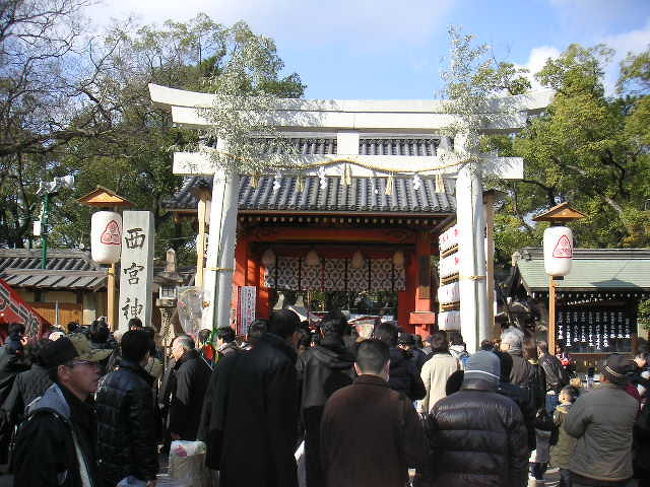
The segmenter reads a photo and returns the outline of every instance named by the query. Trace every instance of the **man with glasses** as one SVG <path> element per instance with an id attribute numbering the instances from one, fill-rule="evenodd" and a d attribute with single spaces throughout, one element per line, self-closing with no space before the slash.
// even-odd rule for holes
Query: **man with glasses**
<path id="1" fill-rule="evenodd" d="M 40 398 L 30 405 L 27 419 L 20 427 L 17 435 L 13 463 L 15 478 L 14 485 L 25 487 L 94 487 L 100 485 L 96 470 L 96 458 L 95 454 L 96 434 L 95 412 L 87 398 L 97 390 L 100 374 L 100 367 L 98 363 L 110 354 L 111 350 L 93 349 L 88 339 L 79 333 L 47 344 L 41 352 L 41 358 L 48 369 L 53 383 Z"/>

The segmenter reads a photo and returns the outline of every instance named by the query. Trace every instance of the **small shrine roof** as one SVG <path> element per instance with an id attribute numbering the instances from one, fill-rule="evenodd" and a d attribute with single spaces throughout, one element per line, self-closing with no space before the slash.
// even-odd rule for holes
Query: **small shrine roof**
<path id="1" fill-rule="evenodd" d="M 261 176 L 254 188 L 251 176 L 242 176 L 239 197 L 239 212 L 244 213 L 269 212 L 296 213 L 307 212 L 347 214 L 352 213 L 369 213 L 439 215 L 447 215 L 455 212 L 455 199 L 453 195 L 453 184 L 445 179 L 445 193 L 436 192 L 434 177 L 422 177 L 420 189 L 416 190 L 413 185 L 413 178 L 395 176 L 392 194 L 386 195 L 387 177 L 372 178 L 352 177 L 350 185 L 343 185 L 340 177 L 332 176 L 325 177 L 326 185 L 322 185 L 318 176 L 302 176 L 303 187 L 299 189 L 299 177 L 295 175 L 283 175 L 278 179 L 279 187 L 274 191 L 275 176 Z M 195 212 L 197 208 L 196 189 L 211 189 L 212 183 L 210 177 L 198 176 L 186 177 L 182 187 L 177 193 L 163 203 L 164 207 L 172 211 L 185 212 Z"/>
<path id="2" fill-rule="evenodd" d="M 650 292 L 650 249 L 574 249 L 574 254 L 571 272 L 562 280 L 558 281 L 558 291 L 577 290 L 595 291 L 608 290 L 639 292 Z M 549 278 L 544 269 L 543 250 L 538 248 L 525 248 L 518 252 L 516 259 L 516 266 L 521 278 L 522 283 L 527 291 L 548 291 Z"/>
<path id="3" fill-rule="evenodd" d="M 69 289 L 86 289 L 97 290 L 106 286 L 106 270 L 91 260 L 89 253 L 81 250 L 49 250 L 45 269 L 41 269 L 41 249 L 0 249 L 0 278 L 14 288 Z"/>

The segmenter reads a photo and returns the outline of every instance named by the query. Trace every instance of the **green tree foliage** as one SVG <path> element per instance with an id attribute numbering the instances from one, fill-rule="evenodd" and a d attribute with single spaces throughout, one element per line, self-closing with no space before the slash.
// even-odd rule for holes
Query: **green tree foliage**
<path id="1" fill-rule="evenodd" d="M 99 73 L 105 68 L 107 57 L 113 47 L 107 44 L 99 50 L 93 48 L 92 42 L 83 36 L 80 12 L 88 3 L 84 0 L 7 0 L 0 3 L 0 245 L 22 246 L 31 232 L 31 219 L 40 209 L 35 193 L 41 180 L 66 173 L 61 160 L 68 144 L 74 139 L 96 137 L 105 134 L 109 126 L 109 116 L 97 98 Z"/>
<path id="2" fill-rule="evenodd" d="M 523 131 L 512 137 L 494 136 L 483 141 L 485 148 L 498 148 L 502 154 L 522 156 L 525 160 L 525 180 L 498 184 L 508 195 L 496 222 L 497 228 L 496 237 L 501 259 L 505 261 L 513 251 L 525 245 L 540 245 L 543 227 L 533 223 L 530 217 L 562 201 L 568 201 L 588 216 L 572 224 L 580 247 L 633 247 L 650 245 L 648 201 L 650 194 L 650 159 L 648 154 L 649 118 L 648 52 L 629 57 L 623 62 L 618 96 L 606 97 L 603 82 L 604 66 L 610 61 L 613 51 L 601 45 L 590 48 L 571 45 L 556 59 L 549 59 L 544 67 L 536 76 L 543 86 L 553 88 L 557 94 L 544 114 L 533 119 Z"/>
<path id="3" fill-rule="evenodd" d="M 301 96 L 305 88 L 297 74 L 281 75 L 282 64 L 272 40 L 255 34 L 242 22 L 226 28 L 202 13 L 187 23 L 168 21 L 161 27 L 151 25 L 138 27 L 127 21 L 116 24 L 103 39 L 83 39 L 79 15 L 86 3 L 80 0 L 13 0 L 16 10 L 24 13 L 22 17 L 1 11 L 1 20 L 28 17 L 22 24 L 15 20 L 8 26 L 3 25 L 0 34 L 8 38 L 19 28 L 31 35 L 36 21 L 42 46 L 50 46 L 50 62 L 38 64 L 25 54 L 37 55 L 27 46 L 22 46 L 13 71 L 5 63 L 0 74 L 2 130 L 0 146 L 0 245 L 23 247 L 29 240 L 30 221 L 38 218 L 39 202 L 34 193 L 40 180 L 71 173 L 76 176 L 75 189 L 56 196 L 51 216 L 53 245 L 76 247 L 89 244 L 90 209 L 80 206 L 74 199 L 102 185 L 129 199 L 140 209 L 151 210 L 154 214 L 160 252 L 171 246 L 178 250 L 192 252 L 195 232 L 185 223 L 175 222 L 162 206 L 162 201 L 178 188 L 183 179 L 172 174 L 172 150 L 196 142 L 197 133 L 172 126 L 170 114 L 151 105 L 147 85 L 153 83 L 195 91 L 213 91 L 212 81 L 237 59 L 242 49 L 256 46 L 258 58 L 246 58 L 250 65 L 241 67 L 242 83 L 262 87 L 270 94 L 289 97 Z M 21 98 L 11 94 L 23 77 L 34 86 L 50 86 L 50 92 L 25 88 Z M 56 96 L 60 99 L 55 111 L 51 100 Z M 62 90 L 63 81 L 47 82 L 61 78 L 70 89 Z M 4 63 L 8 55 L 3 52 L 0 62 Z M 65 48 L 79 42 L 80 48 Z M 55 33 L 64 39 L 58 42 Z"/>

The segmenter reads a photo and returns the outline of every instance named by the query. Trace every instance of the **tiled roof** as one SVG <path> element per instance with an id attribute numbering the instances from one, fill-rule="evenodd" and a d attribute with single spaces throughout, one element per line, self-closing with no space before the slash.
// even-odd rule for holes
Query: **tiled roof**
<path id="1" fill-rule="evenodd" d="M 284 141 L 295 153 L 303 155 L 312 155 L 337 154 L 337 141 L 336 137 L 326 137 L 324 138 L 292 138 L 284 139 Z M 275 139 L 267 138 L 261 138 L 256 140 L 260 145 L 260 152 L 266 154 L 274 154 L 286 152 L 283 147 L 273 143 Z"/>
<path id="2" fill-rule="evenodd" d="M 446 193 L 436 193 L 434 178 L 422 177 L 422 186 L 416 191 L 413 186 L 411 177 L 395 177 L 393 194 L 385 195 L 387 178 L 372 178 L 354 177 L 350 186 L 343 186 L 340 177 L 327 176 L 327 186 L 322 188 L 318 176 L 307 176 L 303 178 L 304 188 L 298 192 L 298 177 L 294 175 L 284 175 L 279 180 L 280 186 L 277 191 L 273 190 L 274 176 L 261 176 L 255 188 L 251 186 L 251 177 L 242 176 L 239 198 L 239 208 L 240 212 L 278 211 L 290 213 L 300 212 L 348 213 L 425 214 L 450 214 L 455 212 L 455 198 L 451 195 L 452 189 L 447 184 Z M 195 176 L 186 178 L 182 187 L 173 197 L 163 203 L 167 209 L 178 211 L 187 210 L 196 211 L 197 201 L 192 190 L 197 187 L 211 187 L 211 179 L 204 177 Z"/>
<path id="3" fill-rule="evenodd" d="M 359 141 L 359 155 L 390 155 L 413 156 L 435 156 L 440 142 L 440 137 L 397 137 L 391 138 L 383 137 L 365 138 L 361 137 Z M 284 139 L 285 144 L 289 146 L 293 152 L 303 155 L 314 155 L 337 154 L 338 150 L 336 137 L 322 137 L 320 138 L 292 138 Z M 275 139 L 268 138 L 260 138 L 255 141 L 259 144 L 261 154 L 276 154 L 288 152 L 285 147 L 274 143 Z"/>
<path id="4" fill-rule="evenodd" d="M 41 269 L 41 250 L 15 249 L 0 249 L 0 277 L 13 287 L 21 288 L 76 289 L 91 289 L 96 290 L 106 285 L 106 270 L 102 268 L 91 260 L 89 253 L 78 250 L 49 250 L 45 269 Z"/>
<path id="5" fill-rule="evenodd" d="M 360 138 L 359 143 L 359 155 L 389 155 L 412 156 L 435 156 L 437 148 L 440 142 L 440 138 Z"/>
<path id="6" fill-rule="evenodd" d="M 567 290 L 609 290 L 650 291 L 650 250 L 646 249 L 575 249 L 571 272 L 562 280 L 558 281 L 558 291 Z M 548 291 L 549 278 L 544 269 L 543 252 L 539 249 L 528 248 L 521 251 L 522 257 L 516 262 L 524 285 L 529 291 Z"/>

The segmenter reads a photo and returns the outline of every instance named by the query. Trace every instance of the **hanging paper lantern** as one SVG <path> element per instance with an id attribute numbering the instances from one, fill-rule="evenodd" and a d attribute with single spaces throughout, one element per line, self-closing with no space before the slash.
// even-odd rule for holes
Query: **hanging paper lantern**
<path id="1" fill-rule="evenodd" d="M 545 230 L 543 238 L 544 260 L 545 272 L 552 276 L 566 276 L 570 271 L 572 266 L 573 248 L 573 235 L 570 228 L 563 226 L 554 226 Z"/>
<path id="2" fill-rule="evenodd" d="M 405 259 L 404 254 L 402 250 L 398 250 L 394 253 L 393 258 L 393 264 L 396 268 L 401 269 L 404 267 Z"/>
<path id="3" fill-rule="evenodd" d="M 305 264 L 308 266 L 316 266 L 320 265 L 320 258 L 318 254 L 315 250 L 311 249 L 313 250 L 309 251 L 305 258 Z"/>
<path id="4" fill-rule="evenodd" d="M 357 250 L 353 255 L 351 262 L 352 268 L 356 269 L 360 269 L 364 267 L 365 263 L 365 259 L 361 251 Z"/>
<path id="5" fill-rule="evenodd" d="M 120 261 L 121 251 L 122 229 L 122 219 L 119 213 L 108 211 L 98 211 L 92 215 L 91 222 L 91 256 L 94 261 L 101 264 L 112 264 Z"/>
<path id="6" fill-rule="evenodd" d="M 270 248 L 263 253 L 261 260 L 263 265 L 268 268 L 274 266 L 276 262 L 276 256 L 272 249 Z"/>

